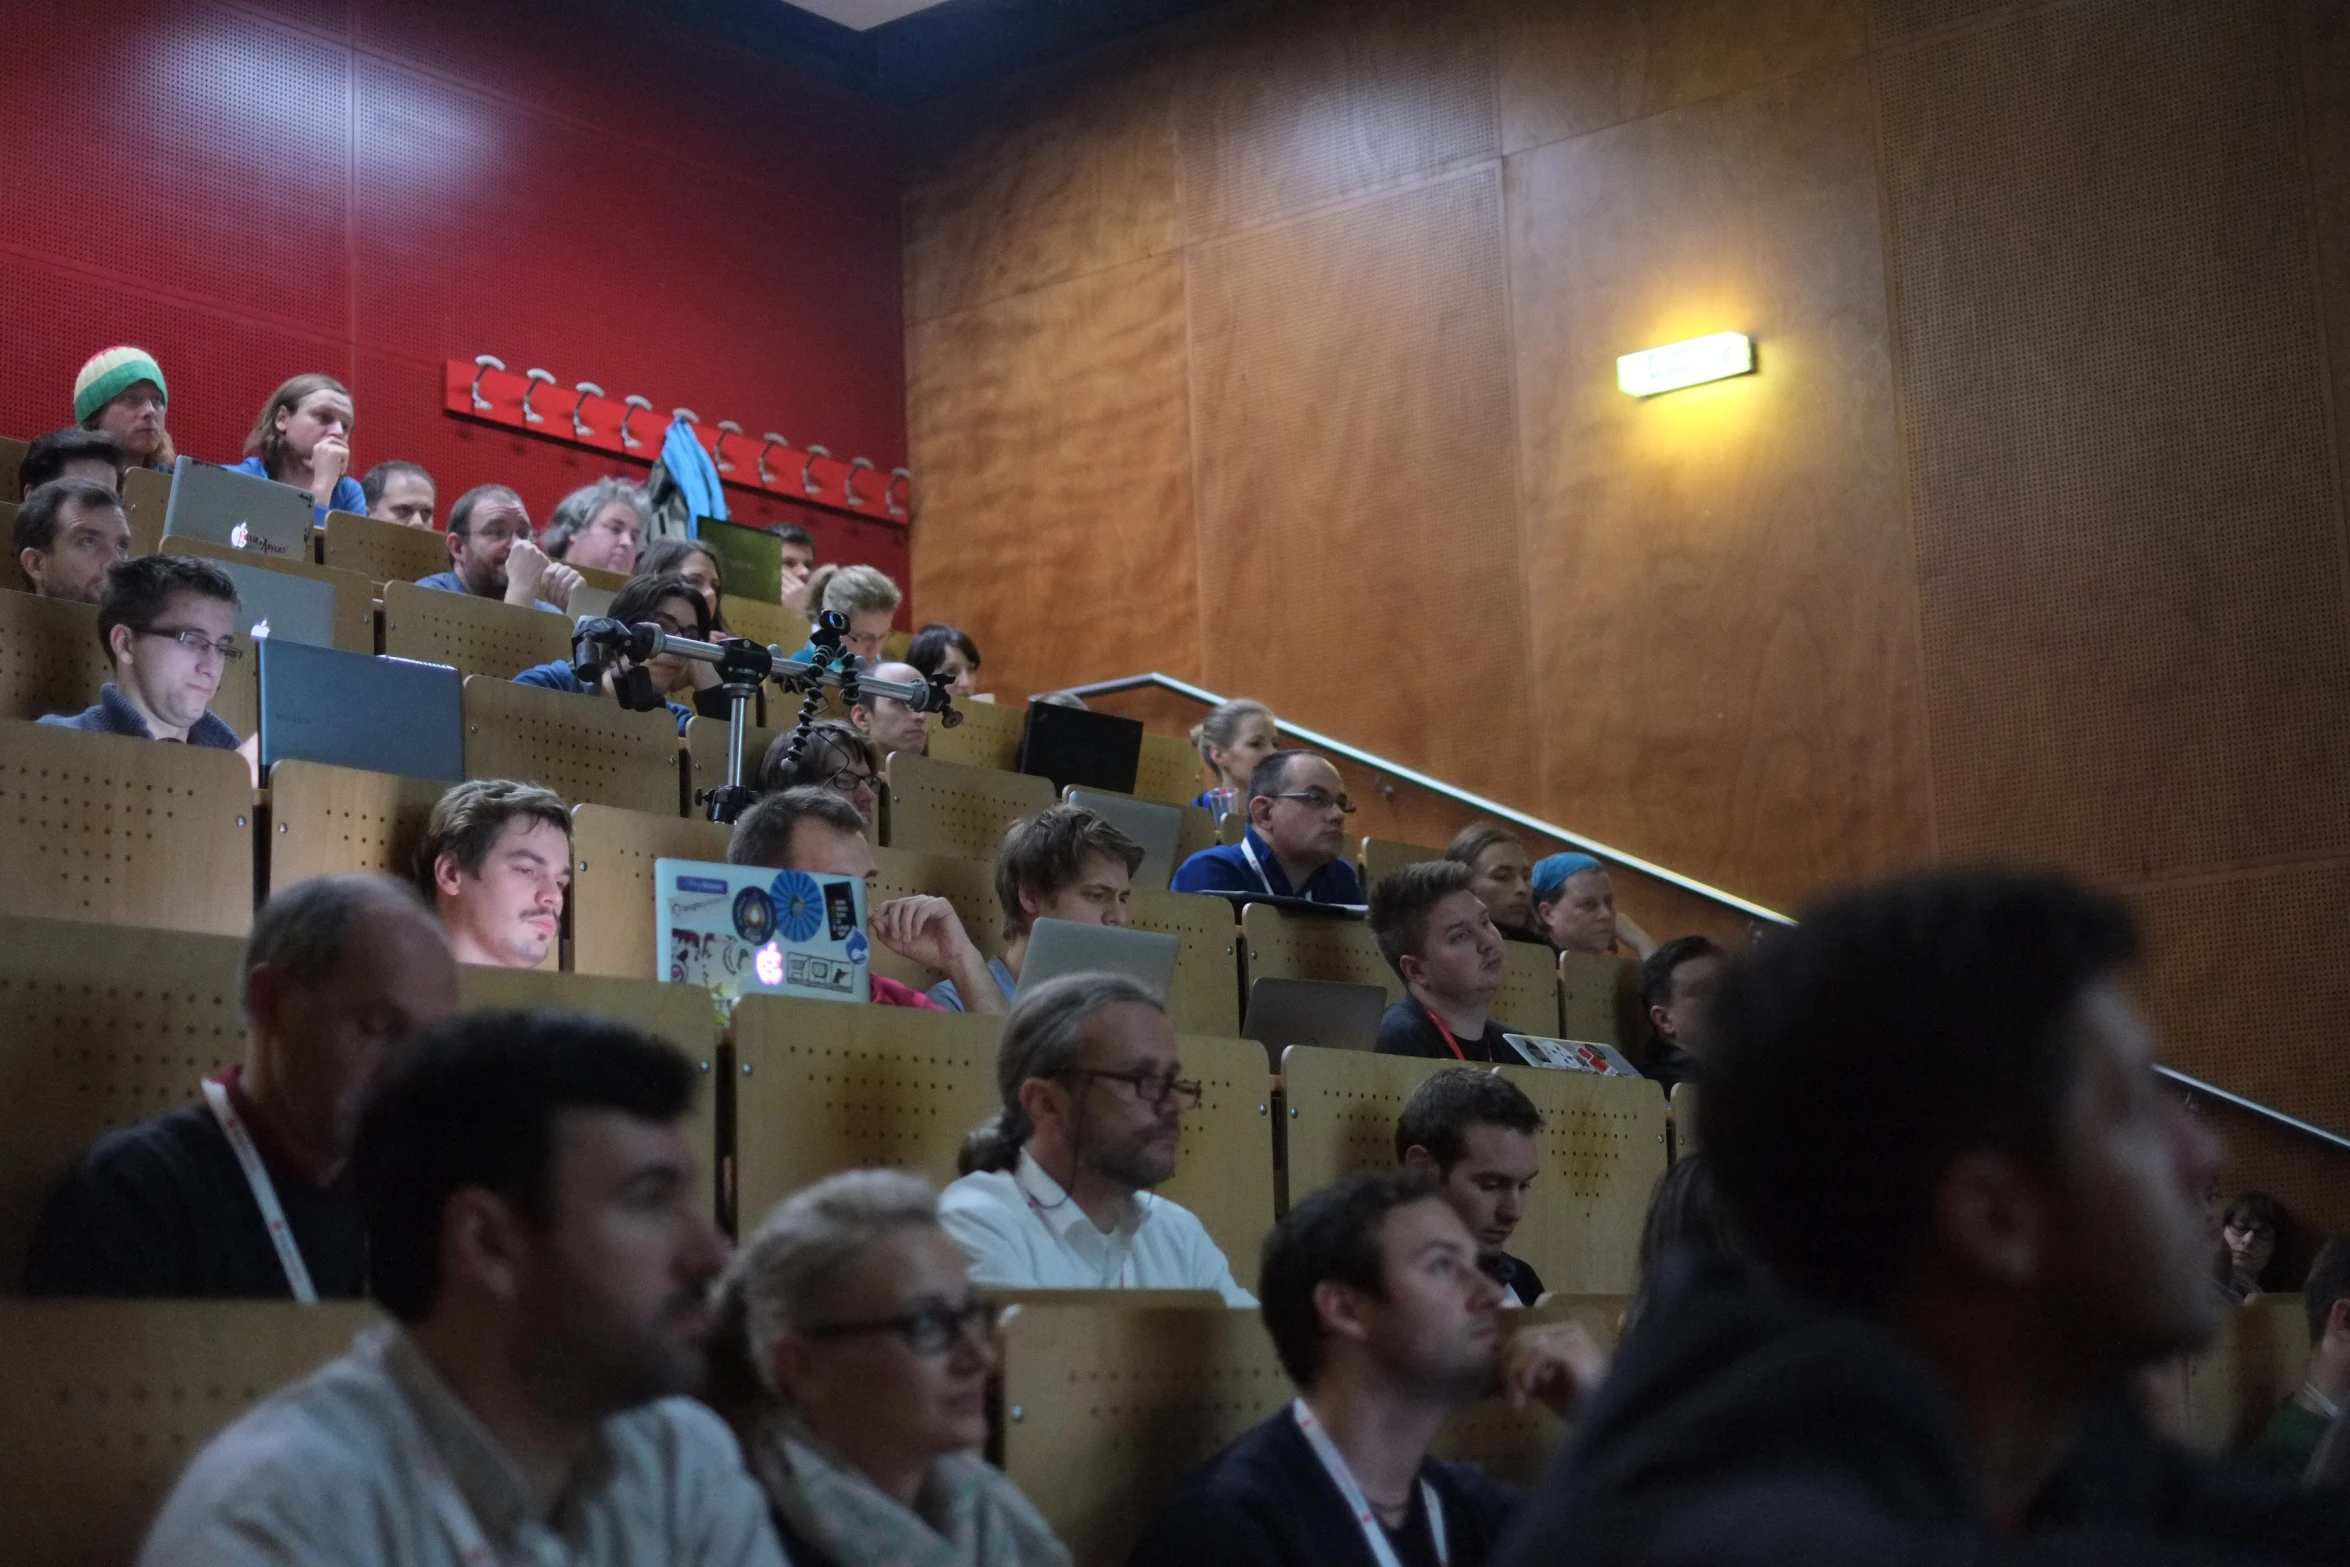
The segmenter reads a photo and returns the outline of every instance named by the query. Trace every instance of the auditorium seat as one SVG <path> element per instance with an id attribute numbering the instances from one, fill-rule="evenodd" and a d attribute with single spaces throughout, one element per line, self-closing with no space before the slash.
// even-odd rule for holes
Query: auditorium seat
<path id="1" fill-rule="evenodd" d="M 2255 1441 L 2280 1402 L 2302 1385 L 2310 1349 L 2302 1294 L 2263 1294 L 2224 1315 L 2218 1337 L 2186 1365 L 2186 1406 L 2193 1445 L 2212 1453 L 2239 1454 Z"/>
<path id="2" fill-rule="evenodd" d="M 194 1100 L 201 1077 L 242 1058 L 241 943 L 235 936 L 113 926 L 11 915 L 0 916 L 0 1015 L 10 1021 L 0 1048 L 0 1294 L 18 1293 L 31 1232 L 46 1194 L 76 1157 L 105 1133 L 176 1109 Z"/>
<path id="3" fill-rule="evenodd" d="M 727 783 L 728 749 L 732 727 L 726 720 L 697 716 L 689 720 L 684 731 L 686 783 L 685 810 L 690 816 L 707 817 L 702 793 Z M 797 700 L 784 697 L 771 686 L 767 689 L 770 717 L 784 719 L 783 728 L 746 726 L 744 742 L 744 781 L 756 789 L 766 750 L 779 733 L 788 733 L 797 712 Z"/>
<path id="4" fill-rule="evenodd" d="M 97 703 L 100 687 L 113 677 L 112 661 L 96 637 L 96 606 L 0 589 L 0 718 L 29 720 L 49 714 L 76 714 Z"/>
<path id="5" fill-rule="evenodd" d="M 672 817 L 680 815 L 680 759 L 674 716 L 665 709 L 632 713 L 610 700 L 513 683 L 509 678 L 472 674 L 463 682 L 465 768 L 469 778 L 501 778 L 534 782 L 554 790 L 570 804 L 598 804 Z"/>
<path id="6" fill-rule="evenodd" d="M 1359 918 L 1294 913 L 1268 904 L 1252 903 L 1242 908 L 1241 925 L 1244 934 L 1245 970 L 1250 982 L 1268 976 L 1380 986 L 1391 1003 L 1404 995 L 1402 982 L 1380 954 L 1367 923 Z"/>
<path id="7" fill-rule="evenodd" d="M 1545 1117 L 1542 1173 L 1528 1194 L 1524 1218 L 1509 1248 L 1530 1263 L 1552 1289 L 1570 1292 L 1627 1292 L 1633 1285 L 1639 1236 L 1653 1188 L 1666 1169 L 1666 1105 L 1652 1082 L 1505 1065 L 1496 1069 L 1524 1090 Z M 1286 1105 L 1287 1191 L 1293 1199 L 1357 1169 L 1395 1164 L 1394 1125 L 1412 1091 L 1429 1076 L 1454 1062 L 1311 1047 L 1289 1047 L 1281 1057 Z"/>
<path id="8" fill-rule="evenodd" d="M 1672 1150 L 1675 1161 L 1700 1152 L 1700 1129 L 1697 1123 L 1699 1100 L 1699 1086 L 1689 1080 L 1673 1084 L 1667 1095 L 1673 1133 Z"/>
<path id="9" fill-rule="evenodd" d="M 1190 806 L 1202 791 L 1203 768 L 1199 756 L 1187 741 L 1172 737 L 1146 734 L 1143 738 L 1134 792 L 1140 798 Z"/>
<path id="10" fill-rule="evenodd" d="M 586 803 L 573 809 L 573 880 L 570 898 L 572 970 L 577 974 L 663 980 L 667 971 L 657 947 L 654 866 L 660 857 L 724 862 L 732 828 L 700 820 Z"/>
<path id="11" fill-rule="evenodd" d="M 22 458 L 29 447 L 29 441 L 8 437 L 0 437 L 0 499 L 14 503 L 21 493 L 19 466 Z"/>
<path id="12" fill-rule="evenodd" d="M 155 470 L 135 467 L 127 470 L 121 492 L 131 535 L 131 550 L 134 556 L 156 553 L 160 547 L 167 511 L 172 480 L 169 474 Z"/>
<path id="13" fill-rule="evenodd" d="M 248 929 L 253 905 L 253 793 L 247 764 L 236 752 L 146 741 L 17 721 L 0 722 L 0 815 L 10 826 L 0 837 L 0 878 L 11 914 L 240 935 Z"/>
<path id="14" fill-rule="evenodd" d="M 287 1301 L 0 1301 L 0 1443 L 0 1518 L 6 1518 L 8 1560 L 61 1567 L 128 1563 L 182 1468 L 208 1440 L 265 1396 L 344 1352 L 357 1332 L 378 1318 L 373 1306 L 348 1302 L 299 1306 Z"/>
<path id="15" fill-rule="evenodd" d="M 1137 891 L 1131 897 L 1126 913 L 1130 928 L 1174 934 L 1181 940 L 1167 1000 L 1170 1017 L 1178 1031 L 1230 1038 L 1238 1036 L 1240 1018 L 1239 930 L 1229 901 L 1208 895 Z"/>
<path id="16" fill-rule="evenodd" d="M 1503 984 L 1490 1005 L 1490 1015 L 1513 1031 L 1528 1032 L 1551 1037 L 1566 1037 L 1560 1033 L 1561 1014 L 1558 976 L 1550 949 L 1545 945 L 1505 940 L 1503 944 L 1506 969 Z"/>
<path id="17" fill-rule="evenodd" d="M 327 584 L 334 591 L 333 647 L 346 651 L 372 655 L 379 649 L 375 587 L 363 575 L 300 561 L 274 559 L 251 551 L 241 551 L 203 539 L 173 536 L 163 541 L 163 553 L 183 554 L 306 578 Z M 257 667 L 258 655 L 249 655 L 244 664 Z"/>
<path id="18" fill-rule="evenodd" d="M 327 512 L 321 537 L 321 559 L 327 567 L 356 572 L 378 587 L 391 583 L 411 584 L 451 568 L 446 533 L 387 522 L 348 512 Z"/>
<path id="19" fill-rule="evenodd" d="M 1442 851 L 1414 844 L 1367 836 L 1360 840 L 1360 855 L 1359 864 L 1366 893 L 1387 876 L 1408 865 L 1442 858 Z"/>
<path id="20" fill-rule="evenodd" d="M 268 776 L 267 830 L 263 838 L 268 888 L 272 893 L 314 876 L 355 871 L 378 871 L 410 881 L 415 850 L 422 839 L 433 806 L 448 786 L 436 780 L 419 779 L 290 759 L 273 765 Z"/>
<path id="21" fill-rule="evenodd" d="M 1563 1038 L 1626 1047 L 1643 1037 L 1639 963 L 1635 960 L 1578 952 L 1561 952 L 1558 957 Z"/>
<path id="22" fill-rule="evenodd" d="M 1009 771 L 1016 770 L 1027 713 L 1026 704 L 982 703 L 958 699 L 954 705 L 962 720 L 955 728 L 943 728 L 937 715 L 932 715 L 927 755 L 933 760 Z"/>
<path id="23" fill-rule="evenodd" d="M 687 1126 L 695 1150 L 704 1210 L 716 1218 L 719 1162 L 723 1150 L 717 1074 L 722 1026 L 708 993 L 695 986 L 544 970 L 522 971 L 467 965 L 460 968 L 460 1005 L 465 1009 L 553 1009 L 626 1022 L 679 1048 L 694 1062 L 702 1081 Z"/>
<path id="24" fill-rule="evenodd" d="M 1217 825 L 1217 842 L 1222 845 L 1236 845 L 1242 842 L 1249 824 L 1244 811 L 1236 810 L 1221 818 Z"/>
<path id="25" fill-rule="evenodd" d="M 383 653 L 392 656 L 451 666 L 468 676 L 483 675 L 509 681 L 529 667 L 571 658 L 571 621 L 560 615 L 465 594 L 419 587 L 412 583 L 394 581 L 383 587 Z"/>
<path id="26" fill-rule="evenodd" d="M 1055 798 L 1052 784 L 1043 778 L 937 760 L 902 752 L 886 759 L 890 799 L 888 846 L 913 852 L 984 860 L 998 853 L 1005 830 L 1015 821 L 1050 807 Z"/>
<path id="27" fill-rule="evenodd" d="M 807 643 L 810 629 L 810 619 L 781 604 L 733 595 L 721 594 L 721 617 L 732 634 L 778 650 L 787 657 Z"/>
<path id="28" fill-rule="evenodd" d="M 1003 915 L 994 889 L 994 862 L 884 848 L 876 851 L 877 874 L 869 892 L 869 908 L 893 899 L 920 894 L 945 897 L 982 955 L 1000 957 L 1005 945 L 1002 930 Z M 922 990 L 947 977 L 902 958 L 877 942 L 871 948 L 871 970 Z"/>
<path id="29" fill-rule="evenodd" d="M 994 1065 L 1000 1020 L 982 1016 L 761 995 L 744 998 L 734 1015 L 738 1220 L 746 1231 L 785 1195 L 837 1170 L 880 1165 L 911 1170 L 941 1185 L 953 1179 L 962 1137 L 999 1108 Z M 1197 1213 L 1245 1286 L 1254 1280 L 1259 1245 L 1274 1219 L 1271 1096 L 1261 1047 L 1253 1042 L 1178 1035 L 1183 1066 L 1205 1089 L 1201 1106 L 1186 1114 L 1176 1176 L 1158 1190 Z"/>

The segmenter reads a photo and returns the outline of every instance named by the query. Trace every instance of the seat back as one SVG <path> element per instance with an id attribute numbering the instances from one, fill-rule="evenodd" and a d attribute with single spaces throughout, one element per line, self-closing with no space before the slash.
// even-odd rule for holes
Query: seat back
<path id="1" fill-rule="evenodd" d="M 721 594 L 721 616 L 732 633 L 762 645 L 775 647 L 788 656 L 807 643 L 810 629 L 809 618 L 780 604 L 732 595 Z"/>
<path id="2" fill-rule="evenodd" d="M 126 473 L 121 493 L 131 534 L 131 551 L 134 556 L 156 553 L 161 545 L 173 475 L 157 470 L 131 467 Z"/>
<path id="3" fill-rule="evenodd" d="M 1208 895 L 1137 891 L 1132 894 L 1126 913 L 1130 928 L 1173 934 L 1179 938 L 1179 949 L 1167 999 L 1170 1019 L 1179 1031 L 1231 1038 L 1239 1035 L 1239 932 L 1229 901 Z"/>
<path id="4" fill-rule="evenodd" d="M 22 458 L 29 448 L 29 441 L 0 436 L 0 496 L 13 499 L 21 493 L 19 466 Z"/>
<path id="5" fill-rule="evenodd" d="M 343 511 L 331 511 L 326 514 L 322 539 L 322 563 L 331 568 L 354 572 L 376 586 L 397 583 L 412 585 L 418 580 L 451 569 L 446 533 L 433 529 L 413 528 Z"/>
<path id="6" fill-rule="evenodd" d="M 314 876 L 354 871 L 379 871 L 405 881 L 412 877 L 414 853 L 423 838 L 432 809 L 448 786 L 436 780 L 410 778 L 301 760 L 276 763 L 269 772 L 269 827 L 265 836 L 268 887 L 272 893 Z"/>
<path id="7" fill-rule="evenodd" d="M 230 936 L 118 927 L 0 915 L 0 1015 L 9 1019 L 0 1062 L 0 1295 L 19 1292 L 29 1240 L 47 1193 L 76 1157 L 104 1133 L 174 1110 L 194 1100 L 201 1077 L 244 1056 L 240 941 Z"/>
<path id="8" fill-rule="evenodd" d="M 1643 1079 L 1612 1079 L 1579 1072 L 1507 1066 L 1494 1068 L 1526 1092 L 1544 1118 L 1541 1177 L 1529 1192 L 1523 1219 L 1508 1249 L 1531 1264 L 1551 1290 L 1626 1293 L 1632 1286 L 1640 1234 L 1653 1188 L 1666 1169 L 1666 1105 L 1655 1084 Z M 1454 1062 L 1293 1046 L 1283 1053 L 1283 1080 L 1289 1117 L 1285 1124 L 1288 1202 L 1358 1169 L 1395 1165 L 1395 1125 L 1407 1100 L 1422 1081 Z"/>
<path id="9" fill-rule="evenodd" d="M 660 857 L 724 862 L 732 829 L 723 824 L 590 804 L 573 809 L 573 881 L 571 889 L 572 969 L 578 975 L 604 975 L 652 981 L 666 978 L 658 947 L 654 867 Z"/>
<path id="10" fill-rule="evenodd" d="M 0 718 L 31 720 L 48 714 L 77 714 L 98 702 L 100 687 L 114 676 L 112 661 L 96 636 L 96 606 L 0 589 Z"/>
<path id="11" fill-rule="evenodd" d="M 1276 1208 L 1272 1088 L 1262 1044 L 1253 1041 L 1178 1033 L 1177 1044 L 1183 1072 L 1203 1086 L 1202 1102 L 1184 1116 L 1176 1174 L 1157 1190 L 1194 1213 L 1224 1253 L 1239 1283 L 1254 1292 L 1263 1240 L 1275 1220 Z"/>
<path id="12" fill-rule="evenodd" d="M 1143 738 L 1133 793 L 1140 798 L 1190 806 L 1203 790 L 1203 763 L 1189 742 L 1172 737 L 1146 734 Z"/>
<path id="13" fill-rule="evenodd" d="M 1563 952 L 1557 956 L 1562 1019 L 1562 1038 L 1627 1047 L 1640 1037 L 1640 971 L 1637 961 L 1598 954 Z"/>
<path id="14" fill-rule="evenodd" d="M 976 947 L 987 957 L 1000 956 L 1003 950 L 1002 913 L 994 889 L 994 862 L 884 848 L 876 851 L 877 876 L 869 891 L 869 908 L 899 897 L 924 894 L 947 898 Z M 923 990 L 945 977 L 897 955 L 876 941 L 871 948 L 871 970 Z"/>
<path id="15" fill-rule="evenodd" d="M 411 582 L 391 581 L 383 589 L 383 650 L 387 655 L 447 665 L 469 676 L 488 676 L 507 681 L 531 667 L 571 657 L 571 622 L 561 615 L 459 593 L 420 587 Z"/>
<path id="16" fill-rule="evenodd" d="M 1490 1004 L 1489 1014 L 1509 1029 L 1558 1038 L 1561 1020 L 1558 976 L 1550 948 L 1540 944 L 1506 940 L 1503 944 L 1506 965 L 1504 981 Z"/>
<path id="17" fill-rule="evenodd" d="M 990 703 L 957 701 L 956 710 L 962 720 L 954 729 L 943 728 L 933 716 L 927 755 L 934 760 L 1009 771 L 1016 770 L 1027 710 L 1026 704 Z"/>
<path id="18" fill-rule="evenodd" d="M 11 828 L 0 836 L 0 880 L 10 913 L 240 935 L 249 927 L 253 905 L 253 794 L 246 762 L 232 751 L 146 741 L 16 721 L 0 723 L 0 812 Z"/>
<path id="19" fill-rule="evenodd" d="M 703 1211 L 716 1215 L 720 1143 L 717 1066 L 722 1024 L 707 992 L 692 986 L 551 971 L 523 971 L 467 965 L 460 968 L 460 1002 L 464 1009 L 555 1009 L 628 1023 L 677 1047 L 696 1065 L 701 1085 L 687 1119 L 695 1154 Z"/>
<path id="20" fill-rule="evenodd" d="M 697 716 L 688 721 L 684 733 L 686 748 L 686 809 L 689 815 L 702 815 L 701 793 L 727 783 L 728 752 L 732 727 L 726 720 Z M 744 739 L 744 782 L 758 787 L 762 760 L 776 736 L 790 732 L 789 722 L 783 729 L 746 725 Z M 769 695 L 771 716 L 782 715 L 773 694 Z"/>
<path id="21" fill-rule="evenodd" d="M 2302 1294 L 2263 1295 L 2226 1314 L 2216 1340 L 2186 1363 L 2186 1400 L 2190 1438 L 2196 1447 L 2215 1454 L 2240 1454 L 2254 1442 L 2280 1403 L 2302 1384 L 2310 1352 Z"/>
<path id="22" fill-rule="evenodd" d="M 1698 1085 L 1689 1080 L 1673 1084 L 1667 1096 L 1673 1127 L 1673 1156 L 1676 1161 L 1701 1151 L 1701 1130 L 1698 1124 L 1700 1094 Z"/>
<path id="23" fill-rule="evenodd" d="M 1402 982 L 1382 956 L 1364 919 L 1292 913 L 1268 904 L 1248 904 L 1242 909 L 1241 922 L 1245 940 L 1246 972 L 1251 982 L 1262 977 L 1294 978 L 1381 986 L 1391 1003 L 1404 995 Z"/>
<path id="24" fill-rule="evenodd" d="M 1047 779 L 901 753 L 887 758 L 890 805 L 889 846 L 917 853 L 949 855 L 974 860 L 992 859 L 999 851 L 1005 831 L 1015 821 L 1048 808 L 1055 800 L 1054 788 Z"/>
<path id="25" fill-rule="evenodd" d="M 262 1399 L 344 1352 L 356 1332 L 378 1317 L 372 1306 L 348 1302 L 308 1306 L 265 1301 L 10 1301 L 0 1302 L 0 1340 L 9 1346 L 0 1368 L 0 1517 L 7 1518 L 10 1560 L 54 1566 L 129 1562 L 183 1467 L 209 1440 Z"/>
<path id="26" fill-rule="evenodd" d="M 665 710 L 630 712 L 609 701 L 513 683 L 510 679 L 476 674 L 464 681 L 465 763 L 468 778 L 521 779 L 551 788 L 571 804 L 592 803 L 672 817 L 679 815 L 680 774 L 674 717 Z"/>
<path id="27" fill-rule="evenodd" d="M 1367 836 L 1360 840 L 1360 867 L 1366 892 L 1389 874 L 1408 865 L 1442 858 L 1442 851 L 1419 845 Z"/>

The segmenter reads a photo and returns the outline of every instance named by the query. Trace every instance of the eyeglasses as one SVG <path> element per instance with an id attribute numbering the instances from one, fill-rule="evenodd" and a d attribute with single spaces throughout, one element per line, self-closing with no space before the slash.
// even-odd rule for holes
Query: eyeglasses
<path id="1" fill-rule="evenodd" d="M 959 1307 L 937 1305 L 906 1315 L 800 1328 L 800 1337 L 821 1340 L 881 1332 L 896 1333 L 919 1355 L 944 1354 L 967 1335 L 983 1345 L 994 1343 L 1001 1307 L 982 1297 L 975 1297 Z"/>
<path id="2" fill-rule="evenodd" d="M 1326 811 L 1334 805 L 1345 815 L 1355 814 L 1356 806 L 1349 796 L 1342 793 L 1334 796 L 1325 790 L 1316 788 L 1299 791 L 1272 794 L 1269 798 L 1300 801 L 1316 812 Z"/>
<path id="3" fill-rule="evenodd" d="M 826 787 L 834 792 L 845 795 L 853 794 L 861 790 L 870 790 L 878 777 L 873 772 L 843 768 L 823 780 Z"/>
<path id="4" fill-rule="evenodd" d="M 1171 1068 L 1161 1074 L 1145 1068 L 1120 1073 L 1096 1069 L 1070 1068 L 1060 1075 L 1105 1080 L 1124 1084 L 1138 1103 L 1155 1106 L 1174 1096 L 1183 1109 L 1196 1108 L 1203 1096 L 1203 1086 L 1199 1082 L 1178 1078 L 1179 1068 Z"/>
<path id="5" fill-rule="evenodd" d="M 232 637 L 216 642 L 200 631 L 190 628 L 169 628 L 157 627 L 144 630 L 140 634 L 177 642 L 183 649 L 200 658 L 209 653 L 217 654 L 225 663 L 233 664 L 244 656 Z"/>

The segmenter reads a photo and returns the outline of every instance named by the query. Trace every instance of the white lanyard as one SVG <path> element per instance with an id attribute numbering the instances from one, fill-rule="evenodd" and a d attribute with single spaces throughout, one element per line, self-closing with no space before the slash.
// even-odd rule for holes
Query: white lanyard
<path id="1" fill-rule="evenodd" d="M 427 1456 L 424 1461 L 424 1477 L 428 1500 L 449 1536 L 459 1561 L 467 1567 L 489 1567 L 496 1559 L 471 1510 L 436 1457 Z"/>
<path id="2" fill-rule="evenodd" d="M 201 1085 L 204 1098 L 227 1139 L 247 1181 L 280 1262 L 294 1299 L 301 1304 L 316 1304 L 319 1297 L 260 1156 L 240 1116 L 235 1111 L 225 1085 L 207 1078 Z"/>
<path id="3" fill-rule="evenodd" d="M 1293 1419 L 1358 1521 L 1376 1567 L 1401 1567 L 1385 1529 L 1352 1476 L 1344 1458 L 1303 1399 L 1292 1400 Z M 1424 1478 L 1418 1481 L 1436 1558 L 1443 1567 L 1449 1567 L 1448 1540 L 1439 1497 Z"/>
<path id="4" fill-rule="evenodd" d="M 1245 833 L 1240 843 L 1244 856 L 1268 896 L 1280 896 L 1271 885 L 1269 877 L 1259 861 Z"/>

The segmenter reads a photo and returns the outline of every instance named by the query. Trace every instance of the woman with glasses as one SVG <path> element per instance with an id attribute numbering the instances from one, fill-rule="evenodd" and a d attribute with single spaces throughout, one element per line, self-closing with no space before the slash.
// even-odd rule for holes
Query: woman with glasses
<path id="1" fill-rule="evenodd" d="M 877 747 L 865 735 L 844 721 L 827 719 L 810 725 L 795 765 L 792 756 L 792 734 L 784 733 L 771 742 L 760 767 L 758 784 L 763 795 L 809 784 L 822 787 L 850 802 L 869 823 L 874 819 L 881 777 L 881 757 Z"/>
<path id="2" fill-rule="evenodd" d="M 582 682 L 569 661 L 559 660 L 528 669 L 515 676 L 515 683 L 580 694 L 599 693 L 645 711 L 656 702 L 666 702 L 681 735 L 695 713 L 724 720 L 730 716 L 730 705 L 710 664 L 674 653 L 662 653 L 645 662 L 639 671 L 622 658 L 607 664 L 597 688 Z M 607 616 L 630 625 L 653 623 L 669 634 L 705 641 L 711 637 L 710 612 L 705 600 L 682 575 L 668 574 L 630 579 L 615 595 Z M 694 694 L 692 707 L 667 698 L 690 689 Z"/>
<path id="3" fill-rule="evenodd" d="M 977 1454 L 986 1437 L 985 1389 L 995 1365 L 995 1311 L 972 1282 L 970 1260 L 939 1223 L 937 1199 L 925 1181 L 898 1171 L 862 1170 L 833 1175 L 788 1198 L 768 1215 L 738 1253 L 720 1285 L 713 1396 L 735 1427 L 750 1469 L 766 1491 L 789 1561 L 808 1567 L 1066 1567 L 1070 1555 L 1019 1489 Z"/>

